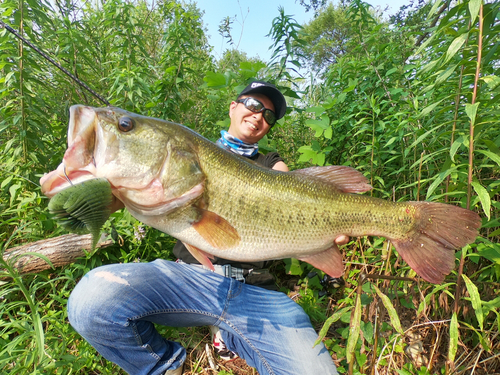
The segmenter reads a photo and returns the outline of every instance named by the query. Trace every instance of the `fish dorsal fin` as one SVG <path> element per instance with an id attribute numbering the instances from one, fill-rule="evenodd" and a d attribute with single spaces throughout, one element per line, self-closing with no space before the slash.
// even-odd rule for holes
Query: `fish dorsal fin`
<path id="1" fill-rule="evenodd" d="M 337 278 L 343 275 L 344 271 L 344 266 L 342 260 L 342 256 L 336 244 L 332 244 L 334 245 L 323 252 L 312 255 L 297 258 L 300 260 L 308 263 L 312 265 L 316 268 L 321 270 L 326 273 L 332 277 Z"/>
<path id="2" fill-rule="evenodd" d="M 199 215 L 199 219 L 193 223 L 193 227 L 204 240 L 213 247 L 222 250 L 237 246 L 241 240 L 239 235 L 235 228 L 225 219 L 213 212 L 201 208 L 197 208 Z"/>
<path id="3" fill-rule="evenodd" d="M 198 262 L 209 269 L 213 271 L 214 271 L 214 267 L 210 259 L 214 260 L 214 256 L 210 254 L 205 253 L 204 251 L 192 245 L 190 245 L 186 243 L 184 243 L 185 246 L 188 250 Z"/>
<path id="4" fill-rule="evenodd" d="M 318 178 L 332 185 L 343 193 L 360 193 L 368 191 L 372 189 L 372 187 L 364 175 L 355 169 L 347 166 L 339 166 L 331 165 L 333 166 L 311 167 L 290 172 L 294 174 Z"/>

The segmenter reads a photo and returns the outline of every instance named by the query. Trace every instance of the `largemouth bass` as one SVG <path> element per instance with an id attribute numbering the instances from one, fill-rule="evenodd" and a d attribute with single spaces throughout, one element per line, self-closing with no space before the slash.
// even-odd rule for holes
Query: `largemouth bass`
<path id="1" fill-rule="evenodd" d="M 70 111 L 67 149 L 59 168 L 41 178 L 42 192 L 50 198 L 73 183 L 102 177 L 109 181 L 114 196 L 140 221 L 182 240 L 193 255 L 203 264 L 213 269 L 210 259 L 214 256 L 237 261 L 258 261 L 293 257 L 309 263 L 333 277 L 340 277 L 344 270 L 341 253 L 333 240 L 340 235 L 357 236 L 374 235 L 389 238 L 405 261 L 424 279 L 439 284 L 455 265 L 455 250 L 475 241 L 481 221 L 476 213 L 453 205 L 425 202 L 409 202 L 397 203 L 358 194 L 371 189 L 364 176 L 353 168 L 339 166 L 314 167 L 290 172 L 281 172 L 262 167 L 249 160 L 225 151 L 190 129 L 181 125 L 132 113 L 116 108 L 96 108 L 74 105 Z"/>

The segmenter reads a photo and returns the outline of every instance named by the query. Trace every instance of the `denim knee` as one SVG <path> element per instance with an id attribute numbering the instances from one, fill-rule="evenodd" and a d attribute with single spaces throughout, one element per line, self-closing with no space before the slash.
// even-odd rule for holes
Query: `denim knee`
<path id="1" fill-rule="evenodd" d="M 103 266 L 92 270 L 83 277 L 71 293 L 67 305 L 68 319 L 75 330 L 85 337 L 95 332 L 101 331 L 103 327 L 108 325 L 115 319 L 112 315 L 116 302 L 122 294 L 121 289 L 128 283 L 124 278 L 122 282 L 111 282 L 114 274 L 108 270 L 111 266 Z M 105 276 L 110 276 L 107 280 Z M 118 277 L 114 276 L 119 281 Z"/>

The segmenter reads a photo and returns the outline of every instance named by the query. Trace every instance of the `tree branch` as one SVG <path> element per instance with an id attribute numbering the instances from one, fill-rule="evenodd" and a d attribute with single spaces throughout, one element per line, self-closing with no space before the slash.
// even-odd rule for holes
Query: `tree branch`
<path id="1" fill-rule="evenodd" d="M 12 263 L 12 266 L 17 269 L 22 273 L 37 273 L 52 268 L 42 257 L 35 255 L 38 254 L 48 258 L 54 267 L 60 267 L 75 262 L 77 258 L 85 256 L 86 252 L 91 251 L 92 239 L 90 234 L 84 235 L 69 234 L 53 238 L 38 241 L 7 250 L 3 255 L 4 261 Z M 114 243 L 111 239 L 106 241 L 99 242 L 96 247 L 97 249 L 107 247 Z"/>

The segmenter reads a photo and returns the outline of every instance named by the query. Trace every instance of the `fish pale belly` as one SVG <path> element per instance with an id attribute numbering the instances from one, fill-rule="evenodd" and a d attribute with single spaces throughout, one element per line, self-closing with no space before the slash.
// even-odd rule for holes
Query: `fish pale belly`
<path id="1" fill-rule="evenodd" d="M 318 199 L 314 202 L 299 200 L 291 202 L 287 205 L 260 199 L 264 206 L 252 202 L 238 205 L 238 199 L 229 209 L 219 208 L 216 213 L 226 220 L 237 232 L 240 239 L 237 244 L 222 249 L 210 245 L 191 224 L 193 221 L 187 209 L 168 216 L 150 217 L 132 214 L 138 219 L 149 225 L 169 234 L 212 255 L 237 261 L 256 261 L 276 259 L 305 257 L 318 253 L 333 247 L 335 238 L 341 235 L 357 236 L 364 235 L 382 235 L 394 238 L 401 237 L 411 226 L 407 219 L 412 217 L 407 215 L 405 228 L 401 226 L 403 219 L 394 217 L 398 211 L 403 211 L 404 207 L 385 202 L 374 198 L 347 194 L 337 194 L 337 196 L 332 195 L 328 201 L 322 201 Z M 218 209 L 213 203 L 210 208 Z M 218 200 L 211 197 L 211 203 Z"/>
<path id="2" fill-rule="evenodd" d="M 226 259 L 238 261 L 259 261 L 304 256 L 317 253 L 330 248 L 333 243 L 331 235 L 326 236 L 319 233 L 315 236 L 310 230 L 309 233 L 303 233 L 298 236 L 292 236 L 283 229 L 279 232 L 265 227 L 258 228 L 250 222 L 246 225 L 233 224 L 241 239 L 237 245 L 229 248 L 222 249 L 211 246 L 200 234 L 190 222 L 184 218 L 173 218 L 144 216 L 137 213 L 132 213 L 133 216 L 144 223 L 170 235 L 184 242 L 200 249 L 209 254 Z"/>

